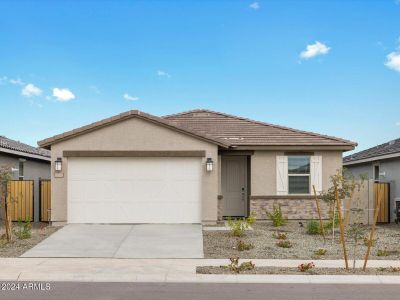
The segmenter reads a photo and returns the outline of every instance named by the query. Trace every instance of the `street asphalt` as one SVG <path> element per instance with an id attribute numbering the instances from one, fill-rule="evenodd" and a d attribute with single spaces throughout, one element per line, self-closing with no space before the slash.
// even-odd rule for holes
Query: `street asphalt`
<path id="1" fill-rule="evenodd" d="M 254 299 L 273 300 L 334 300 L 340 299 L 353 300 L 399 299 L 400 285 L 356 285 L 298 284 L 225 284 L 203 283 L 98 283 L 64 282 L 41 283 L 41 285 L 32 286 L 32 283 L 20 282 L 21 286 L 26 283 L 24 290 L 4 290 L 19 282 L 8 282 L 7 286 L 5 282 L 1 282 L 0 298 L 9 300 L 18 299 L 42 300 L 51 299 L 77 299 L 81 300 L 88 299 L 103 300 L 107 299 L 158 300 L 198 300 L 202 299 L 233 300 L 250 300 Z"/>

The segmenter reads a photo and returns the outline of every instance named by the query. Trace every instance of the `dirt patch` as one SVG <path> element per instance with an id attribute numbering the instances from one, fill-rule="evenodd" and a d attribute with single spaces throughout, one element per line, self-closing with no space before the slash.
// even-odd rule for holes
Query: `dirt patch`
<path id="1" fill-rule="evenodd" d="M 303 226 L 297 221 L 291 221 L 281 227 L 273 227 L 270 222 L 259 222 L 252 225 L 254 230 L 245 232 L 244 236 L 240 238 L 243 242 L 252 244 L 255 247 L 247 251 L 237 251 L 237 242 L 238 238 L 232 237 L 229 231 L 203 231 L 204 251 L 205 258 L 226 258 L 238 256 L 241 258 L 264 259 L 342 259 L 342 249 L 337 232 L 333 241 L 330 232 L 325 243 L 321 235 L 310 235 L 306 233 L 306 221 L 302 222 Z M 376 235 L 376 240 L 372 248 L 370 259 L 380 259 L 393 260 L 400 259 L 400 245 L 398 242 L 400 238 L 400 226 L 395 224 L 389 224 L 385 225 L 378 225 Z M 273 234 L 277 232 L 282 232 L 286 234 L 288 240 L 291 244 L 292 248 L 282 248 L 277 246 L 278 239 L 273 238 Z M 363 239 L 358 244 L 358 249 L 356 255 L 357 259 L 363 259 L 366 249 Z M 349 258 L 352 258 L 353 242 L 348 238 L 348 246 Z M 313 253 L 319 249 L 326 249 L 325 255 L 317 255 Z M 378 256 L 379 249 L 384 255 Z"/>
<path id="2" fill-rule="evenodd" d="M 365 272 L 360 269 L 351 270 L 347 271 L 342 268 L 315 268 L 311 270 L 304 272 L 300 272 L 297 268 L 283 267 L 256 267 L 252 270 L 243 271 L 239 274 L 270 274 L 293 275 L 389 275 L 400 276 L 400 271 L 394 271 L 390 268 L 384 269 L 368 268 Z M 238 274 L 231 271 L 228 267 L 224 266 L 204 266 L 195 268 L 198 274 Z"/>
<path id="3" fill-rule="evenodd" d="M 57 227 L 49 226 L 45 223 L 33 223 L 32 234 L 30 238 L 21 240 L 14 236 L 12 243 L 7 243 L 4 239 L 0 239 L 0 257 L 18 257 L 33 247 L 56 231 L 62 227 Z M 1 225 L 0 230 L 2 236 L 4 232 L 4 227 Z M 15 222 L 12 227 L 15 228 L 18 226 Z"/>

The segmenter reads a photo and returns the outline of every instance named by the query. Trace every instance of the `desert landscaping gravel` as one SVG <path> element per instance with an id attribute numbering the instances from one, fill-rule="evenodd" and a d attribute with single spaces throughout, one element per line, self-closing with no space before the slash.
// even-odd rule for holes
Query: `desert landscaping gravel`
<path id="1" fill-rule="evenodd" d="M 254 230 L 246 231 L 243 237 L 238 238 L 232 237 L 229 231 L 203 231 L 204 251 L 205 258 L 226 258 L 235 257 L 257 259 L 342 259 L 342 249 L 339 239 L 339 231 L 336 232 L 334 242 L 332 242 L 331 231 L 327 234 L 327 240 L 325 244 L 321 235 L 310 235 L 306 233 L 306 221 L 302 222 L 303 228 L 298 221 L 290 221 L 282 227 L 273 227 L 271 222 L 265 221 L 266 222 L 258 221 L 252 225 Z M 370 259 L 380 259 L 393 260 L 400 259 L 400 225 L 394 224 L 386 224 L 384 225 L 378 225 L 375 236 L 376 240 L 371 251 Z M 286 234 L 288 239 L 292 244 L 292 248 L 281 248 L 275 244 L 279 241 L 273 237 L 273 232 L 282 232 Z M 251 244 L 255 247 L 247 251 L 238 251 L 236 247 L 238 239 Z M 363 240 L 359 240 L 356 258 L 363 259 L 365 254 L 366 248 Z M 351 240 L 347 237 L 347 245 L 350 259 L 352 259 L 353 244 Z M 326 254 L 319 256 L 313 253 L 320 248 L 327 249 Z M 386 256 L 377 256 L 378 250 L 383 251 Z"/>
<path id="2" fill-rule="evenodd" d="M 13 238 L 13 242 L 7 243 L 4 239 L 4 227 L 0 226 L 1 239 L 0 240 L 0 257 L 18 257 L 37 244 L 49 236 L 56 231 L 62 227 L 57 227 L 49 226 L 45 223 L 35 223 L 33 225 L 31 238 L 25 239 L 18 239 L 15 235 Z M 18 226 L 15 222 L 13 225 L 14 230 Z"/>
<path id="3" fill-rule="evenodd" d="M 252 270 L 248 270 L 240 272 L 240 274 L 266 274 L 301 275 L 389 275 L 400 276 L 400 271 L 393 271 L 389 268 L 385 269 L 368 268 L 365 272 L 360 269 L 351 270 L 347 271 L 342 268 L 315 268 L 311 270 L 304 272 L 300 272 L 297 268 L 281 267 L 256 267 Z M 233 272 L 225 266 L 217 267 L 219 266 L 205 266 L 203 267 L 197 267 L 195 271 L 199 274 L 238 274 Z"/>

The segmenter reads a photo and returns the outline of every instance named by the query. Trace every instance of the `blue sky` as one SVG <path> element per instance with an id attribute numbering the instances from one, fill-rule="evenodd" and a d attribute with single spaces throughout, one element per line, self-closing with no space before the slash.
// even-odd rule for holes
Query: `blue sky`
<path id="1" fill-rule="evenodd" d="M 152 114 L 161 115 L 198 108 L 206 108 L 277 124 L 346 138 L 359 142 L 359 150 L 400 137 L 400 0 L 340 1 L 283 1 L 121 1 L 117 3 L 102 1 L 0 1 L 0 134 L 34 145 L 41 139 L 131 109 L 139 109 Z"/>

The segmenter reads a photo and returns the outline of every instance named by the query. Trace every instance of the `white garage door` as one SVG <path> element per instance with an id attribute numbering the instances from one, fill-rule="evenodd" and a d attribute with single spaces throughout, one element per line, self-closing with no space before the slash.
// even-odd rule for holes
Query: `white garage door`
<path id="1" fill-rule="evenodd" d="M 68 158 L 68 223 L 201 223 L 201 158 Z"/>

